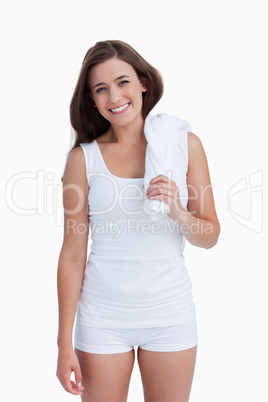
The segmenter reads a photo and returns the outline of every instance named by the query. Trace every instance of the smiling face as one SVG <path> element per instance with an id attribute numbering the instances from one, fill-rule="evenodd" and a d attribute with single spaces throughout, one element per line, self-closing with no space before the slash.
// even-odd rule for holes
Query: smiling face
<path id="1" fill-rule="evenodd" d="M 91 92 L 91 96 L 95 103 L 99 111 L 99 113 L 113 125 L 125 126 L 131 123 L 136 119 L 142 117 L 142 104 L 143 102 L 142 93 L 147 91 L 146 87 L 141 83 L 135 71 L 131 65 L 117 58 L 112 58 L 104 62 L 98 64 L 91 68 L 89 79 L 89 84 Z"/>

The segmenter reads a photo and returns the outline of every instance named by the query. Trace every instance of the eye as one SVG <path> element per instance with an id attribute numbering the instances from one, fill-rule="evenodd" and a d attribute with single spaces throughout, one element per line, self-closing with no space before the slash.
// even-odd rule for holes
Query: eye
<path id="1" fill-rule="evenodd" d="M 105 87 L 100 87 L 102 88 L 98 88 L 96 91 L 96 93 L 104 92 L 102 91 L 106 89 Z"/>
<path id="2" fill-rule="evenodd" d="M 125 80 L 121 81 L 120 81 L 119 85 L 123 85 L 129 83 L 129 81 Z"/>

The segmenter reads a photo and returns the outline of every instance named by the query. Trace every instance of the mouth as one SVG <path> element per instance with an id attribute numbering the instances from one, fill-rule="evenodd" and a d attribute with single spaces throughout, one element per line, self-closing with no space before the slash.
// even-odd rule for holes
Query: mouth
<path id="1" fill-rule="evenodd" d="M 121 114 L 125 112 L 127 109 L 128 111 L 129 105 L 130 107 L 130 102 L 127 103 L 123 105 L 119 106 L 118 107 L 109 109 L 110 112 L 114 114 Z"/>

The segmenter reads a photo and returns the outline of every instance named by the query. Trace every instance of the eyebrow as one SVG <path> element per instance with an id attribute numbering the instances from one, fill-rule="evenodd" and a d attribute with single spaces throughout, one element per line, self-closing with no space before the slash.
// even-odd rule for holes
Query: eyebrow
<path id="1" fill-rule="evenodd" d="M 125 75 L 124 75 L 117 77 L 114 81 L 114 82 L 123 78 L 128 77 L 129 79 L 129 76 Z M 92 89 L 94 89 L 96 87 L 101 86 L 106 84 L 104 83 L 99 83 L 95 85 Z"/>

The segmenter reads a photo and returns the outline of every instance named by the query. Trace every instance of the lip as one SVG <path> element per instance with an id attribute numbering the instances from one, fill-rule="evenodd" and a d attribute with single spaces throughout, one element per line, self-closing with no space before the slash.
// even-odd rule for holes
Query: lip
<path id="1" fill-rule="evenodd" d="M 121 111 L 115 112 L 113 112 L 110 108 L 109 111 L 114 115 L 122 114 L 124 113 L 128 110 L 131 103 L 132 102 L 129 102 L 125 103 L 121 105 L 114 107 L 113 109 L 119 108 L 123 106 L 128 105 L 126 108 Z"/>

